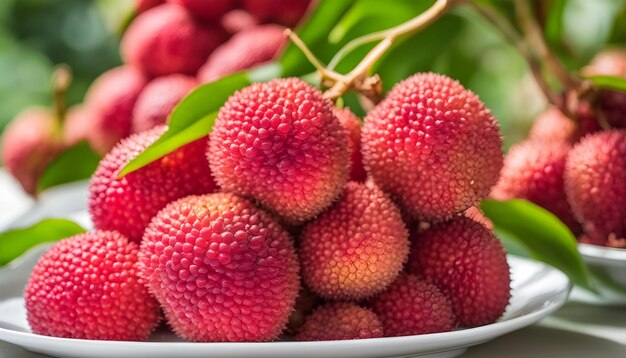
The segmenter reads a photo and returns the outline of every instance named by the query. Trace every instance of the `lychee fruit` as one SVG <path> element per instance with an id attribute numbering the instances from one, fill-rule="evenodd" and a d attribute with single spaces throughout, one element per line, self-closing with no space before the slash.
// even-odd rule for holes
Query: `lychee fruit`
<path id="1" fill-rule="evenodd" d="M 43 108 L 34 107 L 24 111 L 16 116 L 6 128 L 2 138 L 2 160 L 3 164 L 10 174 L 15 177 L 25 191 L 32 195 L 37 193 L 37 182 L 47 166 L 63 147 L 60 133 L 60 129 L 53 115 Z"/>
<path id="2" fill-rule="evenodd" d="M 444 332 L 450 331 L 456 327 L 456 322 L 450 301 L 433 285 L 421 279 L 414 275 L 402 274 L 388 289 L 372 300 L 370 304 L 382 322 L 385 335 L 386 337 L 415 335 Z"/>
<path id="3" fill-rule="evenodd" d="M 65 239 L 57 243 L 39 259 L 31 274 L 25 290 L 25 302 L 28 323 L 34 333 L 57 337 L 96 340 L 146 340 L 150 333 L 156 328 L 160 315 L 158 303 L 150 294 L 138 274 L 137 264 L 138 246 L 117 232 L 97 231 L 78 235 Z"/>
<path id="4" fill-rule="evenodd" d="M 334 112 L 342 125 L 348 132 L 350 141 L 349 144 L 349 150 L 351 154 L 351 162 L 349 179 L 353 181 L 364 182 L 366 178 L 367 174 L 363 166 L 363 161 L 361 151 L 361 120 L 348 108 L 341 109 L 335 109 Z"/>
<path id="5" fill-rule="evenodd" d="M 181 5 L 195 16 L 201 19 L 210 21 L 219 19 L 219 18 L 237 5 L 238 0 L 209 0 L 211 1 L 203 0 L 166 0 L 171 3 Z"/>
<path id="6" fill-rule="evenodd" d="M 491 188 L 497 181 L 503 160 L 502 141 L 496 119 L 477 97 L 458 82 L 443 75 L 431 73 L 421 73 L 412 76 L 396 85 L 378 105 L 366 116 L 362 134 L 362 149 L 365 168 L 374 181 L 398 203 L 407 217 L 414 220 L 435 221 L 449 218 L 478 203 L 487 196 Z"/>
<path id="7" fill-rule="evenodd" d="M 193 341 L 269 341 L 275 339 L 283 330 L 293 309 L 300 285 L 299 266 L 292 239 L 271 215 L 253 205 L 250 201 L 229 193 L 217 193 L 200 196 L 190 196 L 169 204 L 154 218 L 146 230 L 140 250 L 141 273 L 151 291 L 161 303 L 171 328 L 182 338 Z"/>
<path id="8" fill-rule="evenodd" d="M 408 233 L 398 208 L 381 190 L 372 184 L 349 182 L 346 186 L 342 197 L 328 210 L 306 225 L 301 233 L 299 251 L 304 281 L 313 291 L 326 298 L 337 299 L 364 299 L 382 291 L 393 282 L 400 272 L 407 257 L 409 248 Z"/>
<path id="9" fill-rule="evenodd" d="M 213 24 L 202 24 L 195 20 L 183 7 L 173 4 L 164 4 L 148 10 L 138 16 L 128 28 L 121 41 L 121 53 L 125 62 L 139 68 L 148 75 L 154 77 L 177 73 L 194 75 L 209 55 L 225 38 L 223 31 Z"/>
<path id="10" fill-rule="evenodd" d="M 311 0 L 243 0 L 243 7 L 254 16 L 263 22 L 275 22 L 288 27 L 294 27 L 300 20 L 303 17 L 311 3 Z"/>
<path id="11" fill-rule="evenodd" d="M 364 308 L 354 303 L 342 302 L 329 303 L 320 307 L 307 317 L 304 324 L 295 338 L 300 341 L 320 341 L 343 340 L 375 338 L 383 337 L 383 326 L 377 315 L 368 308 Z"/>
<path id="12" fill-rule="evenodd" d="M 252 27 L 258 25 L 258 20 L 252 16 L 249 12 L 241 9 L 235 9 L 226 13 L 221 19 L 221 24 L 224 29 L 230 34 L 234 34 Z"/>
<path id="13" fill-rule="evenodd" d="M 135 3 L 135 7 L 137 14 L 144 12 L 147 10 L 162 4 L 165 3 L 165 0 L 136 0 Z"/>
<path id="14" fill-rule="evenodd" d="M 492 221 L 484 214 L 480 208 L 476 206 L 473 206 L 469 208 L 464 212 L 464 216 L 465 216 L 481 224 L 487 228 L 488 230 L 492 230 L 494 229 L 494 225 Z"/>
<path id="15" fill-rule="evenodd" d="M 140 71 L 128 66 L 122 66 L 108 71 L 99 76 L 91 86 L 86 95 L 85 106 L 92 117 L 88 137 L 90 143 L 101 155 L 107 152 L 121 139 L 127 137 L 130 133 L 133 107 L 140 93 L 148 81 Z"/>
<path id="16" fill-rule="evenodd" d="M 277 25 L 261 25 L 244 30 L 236 34 L 230 39 L 215 50 L 209 57 L 207 61 L 198 72 L 198 77 L 199 81 L 204 83 L 214 81 L 226 75 L 242 70 L 247 69 L 274 59 L 278 56 L 286 42 L 286 37 L 283 32 L 284 28 Z"/>
<path id="17" fill-rule="evenodd" d="M 503 313 L 510 299 L 510 274 L 504 247 L 494 235 L 481 224 L 462 215 L 447 222 L 435 224 L 428 229 L 416 235 L 413 239 L 413 244 L 408 266 L 408 271 L 425 279 L 439 288 L 451 301 L 454 313 L 459 323 L 465 326 L 479 326 L 495 322 Z"/>
<path id="18" fill-rule="evenodd" d="M 598 111 L 603 115 L 610 126 L 616 128 L 626 128 L 626 93 L 609 89 L 602 89 L 596 94 L 594 103 Z M 626 78 L 626 49 L 611 49 L 599 53 L 581 72 L 587 76 L 593 76 L 602 75 Z"/>
<path id="19" fill-rule="evenodd" d="M 582 139 L 570 152 L 565 169 L 565 192 L 576 217 L 582 224 L 589 241 L 596 244 L 620 247 L 626 247 L 626 130 L 610 130 L 589 135 Z"/>
<path id="20" fill-rule="evenodd" d="M 312 313 L 315 308 L 321 303 L 321 299 L 304 285 L 302 284 L 296 300 L 294 309 L 289 318 L 287 326 L 286 333 L 291 333 L 293 334 L 299 331 L 300 327 L 304 324 L 305 318 Z"/>
<path id="21" fill-rule="evenodd" d="M 570 206 L 567 201 L 564 188 L 564 174 L 566 161 L 571 146 L 565 142 L 525 141 L 512 147 L 505 158 L 504 165 L 497 185 L 493 188 L 491 196 L 498 200 L 508 200 L 518 198 L 528 200 L 555 214 L 576 235 L 580 233 L 580 226 L 574 217 Z"/>
<path id="22" fill-rule="evenodd" d="M 82 141 L 87 141 L 92 124 L 93 117 L 85 105 L 75 105 L 70 107 L 63 122 L 63 140 L 65 144 L 70 147 Z"/>
<path id="23" fill-rule="evenodd" d="M 533 140 L 565 143 L 574 144 L 587 134 L 595 132 L 601 129 L 588 104 L 583 102 L 576 112 L 578 123 L 568 117 L 556 107 L 551 107 L 539 115 L 535 120 L 529 134 L 529 139 Z"/>
<path id="24" fill-rule="evenodd" d="M 166 123 L 169 116 L 176 105 L 189 93 L 198 85 L 194 77 L 179 74 L 175 74 L 157 78 L 151 81 L 143 90 L 139 96 L 133 110 L 132 129 L 134 133 L 150 129 L 158 125 Z"/>
<path id="25" fill-rule="evenodd" d="M 348 176 L 348 134 L 333 114 L 331 102 L 323 98 L 321 92 L 298 78 L 286 78 L 252 85 L 237 92 L 231 96 L 221 109 L 213 127 L 208 154 L 212 171 L 217 182 L 225 191 L 252 198 L 290 224 L 299 224 L 316 216 L 329 206 L 341 192 Z"/>
<path id="26" fill-rule="evenodd" d="M 117 176 L 126 164 L 159 138 L 165 130 L 165 126 L 160 126 L 151 130 L 130 136 L 121 142 L 103 158 L 92 177 L 89 188 L 89 212 L 95 228 L 105 230 L 115 230 L 125 235 L 134 241 L 140 241 L 145 228 L 153 216 L 169 202 L 188 195 L 208 193 L 217 189 L 211 176 L 206 155 L 206 138 L 199 139 L 180 148 L 160 159 L 118 180 Z"/>
<path id="27" fill-rule="evenodd" d="M 587 66 L 582 69 L 582 74 L 587 76 L 603 75 L 621 77 L 626 78 L 626 49 L 613 48 L 615 49 L 611 49 L 605 50 L 597 54 Z"/>

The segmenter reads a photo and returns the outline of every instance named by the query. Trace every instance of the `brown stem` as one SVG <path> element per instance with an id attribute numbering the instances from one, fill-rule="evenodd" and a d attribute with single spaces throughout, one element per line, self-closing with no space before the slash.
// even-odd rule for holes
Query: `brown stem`
<path id="1" fill-rule="evenodd" d="M 67 90 L 72 80 L 72 74 L 69 66 L 60 63 L 56 68 L 53 74 L 52 93 L 53 91 L 53 107 L 56 118 L 61 123 L 64 121 L 67 109 L 66 96 Z"/>

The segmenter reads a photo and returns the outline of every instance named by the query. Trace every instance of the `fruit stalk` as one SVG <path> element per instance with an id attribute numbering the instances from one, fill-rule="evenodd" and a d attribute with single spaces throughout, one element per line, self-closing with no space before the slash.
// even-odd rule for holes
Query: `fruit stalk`
<path id="1" fill-rule="evenodd" d="M 53 108 L 56 119 L 61 125 L 65 117 L 67 109 L 66 94 L 68 88 L 72 80 L 72 74 L 70 68 L 66 65 L 63 64 L 56 67 L 53 76 L 52 90 L 53 94 Z"/>

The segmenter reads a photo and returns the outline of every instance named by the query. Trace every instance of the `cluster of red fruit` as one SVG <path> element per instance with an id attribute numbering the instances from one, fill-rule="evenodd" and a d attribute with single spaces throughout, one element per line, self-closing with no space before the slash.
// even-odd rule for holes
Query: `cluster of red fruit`
<path id="1" fill-rule="evenodd" d="M 538 117 L 530 131 L 529 139 L 513 147 L 508 153 L 500 179 L 492 194 L 497 199 L 525 198 L 551 211 L 564 222 L 581 242 L 626 249 L 626 129 L 626 94 L 609 90 L 601 90 L 596 95 L 594 102 L 582 101 L 574 114 L 577 122 L 568 117 L 555 107 L 549 109 Z M 606 75 L 626 78 L 626 51 L 613 50 L 600 54 L 583 70 L 586 75 Z M 598 116 L 603 116 L 604 121 L 613 129 L 603 131 Z M 596 107 L 596 111 L 592 111 L 592 105 Z"/>
<path id="2" fill-rule="evenodd" d="M 107 71 L 94 81 L 85 98 L 84 104 L 72 107 L 64 118 L 57 118 L 52 111 L 42 108 L 29 109 L 16 117 L 5 131 L 3 143 L 3 164 L 29 194 L 36 193 L 38 180 L 45 168 L 63 150 L 85 139 L 100 154 L 106 153 L 123 137 L 166 123 L 168 115 L 181 99 L 201 83 L 210 82 L 222 76 L 272 60 L 279 54 L 286 41 L 283 26 L 294 26 L 306 12 L 311 0 L 139 0 L 136 7 L 139 14 L 124 34 L 121 44 L 121 53 L 126 65 Z"/>
<path id="3" fill-rule="evenodd" d="M 245 88 L 232 95 L 220 110 L 210 137 L 199 139 L 120 179 L 116 177 L 125 164 L 159 137 L 166 127 L 162 125 L 124 139 L 105 156 L 90 183 L 89 212 L 97 231 L 69 238 L 54 245 L 39 261 L 29 281 L 25 296 L 28 320 L 36 334 L 89 339 L 145 340 L 159 322 L 161 309 L 173 332 L 190 341 L 267 341 L 276 339 L 288 327 L 298 340 L 334 340 L 425 334 L 493 323 L 502 315 L 510 299 L 510 274 L 504 249 L 492 231 L 465 213 L 486 197 L 498 179 L 503 161 L 500 132 L 495 118 L 473 93 L 446 76 L 428 73 L 415 75 L 396 85 L 362 122 L 348 109 L 338 109 L 317 89 L 297 78 L 279 79 Z"/>

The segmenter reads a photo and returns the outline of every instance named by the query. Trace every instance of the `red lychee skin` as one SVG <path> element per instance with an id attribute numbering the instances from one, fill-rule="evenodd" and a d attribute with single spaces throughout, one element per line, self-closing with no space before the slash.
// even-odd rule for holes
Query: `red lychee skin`
<path id="1" fill-rule="evenodd" d="M 582 139 L 570 152 L 565 169 L 565 192 L 576 217 L 582 224 L 589 241 L 597 244 L 621 247 L 626 247 L 626 130 L 611 130 L 590 135 Z"/>
<path id="2" fill-rule="evenodd" d="M 131 130 L 132 110 L 139 95 L 147 83 L 147 80 L 140 71 L 128 66 L 122 66 L 108 71 L 97 78 L 91 86 L 86 95 L 85 105 L 92 116 L 88 138 L 92 146 L 101 154 L 108 152 L 119 140 L 128 136 Z"/>
<path id="3" fill-rule="evenodd" d="M 92 125 L 93 116 L 91 116 L 87 107 L 83 105 L 73 105 L 67 112 L 65 120 L 63 122 L 63 140 L 66 146 L 72 146 L 80 142 L 88 140 L 88 136 Z"/>
<path id="4" fill-rule="evenodd" d="M 481 224 L 486 227 L 489 231 L 494 229 L 494 225 L 492 221 L 486 216 L 484 214 L 479 207 L 475 206 L 473 206 L 469 208 L 464 212 L 464 216 L 465 216 Z"/>
<path id="5" fill-rule="evenodd" d="M 259 84 L 254 84 L 235 93 L 225 104 L 220 111 L 214 125 L 208 154 L 212 171 L 218 184 L 226 191 L 253 198 L 288 223 L 296 225 L 312 218 L 328 207 L 341 192 L 346 181 L 348 168 L 348 138 L 347 133 L 333 114 L 331 102 L 322 98 L 321 92 L 298 78 L 286 78 Z"/>
<path id="6" fill-rule="evenodd" d="M 290 315 L 285 333 L 290 334 L 294 334 L 298 332 L 300 328 L 304 323 L 306 317 L 311 314 L 316 307 L 318 307 L 321 302 L 320 297 L 308 289 L 305 285 L 302 284 L 296 300 L 294 310 Z"/>
<path id="7" fill-rule="evenodd" d="M 41 257 L 31 274 L 25 290 L 25 303 L 28 321 L 34 333 L 57 337 L 96 340 L 145 340 L 156 327 L 160 318 L 160 311 L 157 301 L 151 296 L 138 275 L 137 262 L 138 246 L 117 232 L 98 231 L 70 237 L 57 243 Z"/>
<path id="8" fill-rule="evenodd" d="M 249 12 L 241 9 L 234 9 L 225 14 L 221 19 L 221 24 L 224 29 L 230 34 L 234 34 L 258 25 L 258 20 L 252 16 Z"/>
<path id="9" fill-rule="evenodd" d="M 312 0 L 243 0 L 243 7 L 254 16 L 263 22 L 275 22 L 288 27 L 292 27 L 296 25 L 305 14 Z"/>
<path id="10" fill-rule="evenodd" d="M 202 24 L 196 21 L 183 7 L 173 4 L 162 4 L 139 15 L 128 28 L 121 41 L 121 53 L 125 62 L 139 68 L 148 75 L 154 77 L 177 73 L 194 75 L 209 55 L 225 38 L 223 31 L 213 24 Z"/>
<path id="11" fill-rule="evenodd" d="M 369 309 L 361 307 L 357 304 L 345 302 L 328 303 L 320 307 L 307 317 L 304 324 L 295 338 L 300 341 L 320 341 L 343 340 L 375 338 L 383 337 L 383 326 L 376 314 Z"/>
<path id="12" fill-rule="evenodd" d="M 344 128 L 348 131 L 350 140 L 349 145 L 349 150 L 351 154 L 351 162 L 349 179 L 353 181 L 364 182 L 367 176 L 367 174 L 363 165 L 363 160 L 361 152 L 361 121 L 355 114 L 351 112 L 349 108 L 345 108 L 343 109 L 335 109 L 334 112 L 337 117 Z"/>
<path id="13" fill-rule="evenodd" d="M 215 20 L 219 18 L 237 5 L 238 0 L 209 0 L 211 1 L 203 0 L 166 0 L 170 3 L 177 4 L 182 6 L 195 16 L 203 20 Z"/>
<path id="14" fill-rule="evenodd" d="M 371 305 L 383 324 L 384 333 L 386 337 L 416 335 L 452 331 L 457 325 L 450 301 L 433 285 L 421 279 L 414 275 L 402 274 L 387 290 L 372 300 Z"/>
<path id="15" fill-rule="evenodd" d="M 291 237 L 268 213 L 257 208 L 247 200 L 228 193 L 218 193 L 201 196 L 190 196 L 171 203 L 154 218 L 145 233 L 140 252 L 140 267 L 150 289 L 160 302 L 170 325 L 181 338 L 194 341 L 269 341 L 274 339 L 282 332 L 293 309 L 300 284 L 298 274 L 299 266 Z"/>
<path id="16" fill-rule="evenodd" d="M 587 134 L 599 131 L 601 129 L 588 104 L 582 103 L 578 111 L 577 115 L 579 123 L 578 124 L 564 114 L 557 107 L 551 107 L 539 115 L 535 120 L 529 134 L 529 139 L 533 140 L 574 144 Z"/>
<path id="17" fill-rule="evenodd" d="M 135 3 L 135 7 L 137 14 L 147 11 L 147 10 L 162 4 L 165 3 L 165 0 L 136 0 Z"/>
<path id="18" fill-rule="evenodd" d="M 414 220 L 435 221 L 449 218 L 478 203 L 487 196 L 491 188 L 497 181 L 503 160 L 501 135 L 495 118 L 477 97 L 458 82 L 443 75 L 421 72 L 395 85 L 385 98 L 366 116 L 362 134 L 362 150 L 365 168 L 374 181 L 398 203 L 407 217 Z"/>
<path id="19" fill-rule="evenodd" d="M 595 76 L 600 75 L 620 77 L 626 79 L 626 49 L 610 49 L 600 53 L 593 59 L 589 65 L 582 69 L 582 73 L 586 76 Z M 610 126 L 614 128 L 626 128 L 626 94 L 622 92 L 606 89 L 602 89 L 597 93 L 596 105 L 602 112 Z"/>
<path id="20" fill-rule="evenodd" d="M 62 143 L 57 125 L 53 116 L 46 109 L 34 107 L 18 114 L 6 128 L 2 138 L 2 160 L 3 164 L 10 174 L 15 177 L 25 191 L 33 196 L 36 192 L 38 179 L 55 156 L 62 148 Z"/>
<path id="21" fill-rule="evenodd" d="M 479 326 L 495 322 L 503 313 L 510 299 L 510 274 L 504 247 L 494 235 L 481 224 L 462 215 L 447 222 L 432 225 L 429 229 L 416 235 L 413 239 L 413 243 L 407 271 L 422 277 L 439 288 L 450 300 L 459 324 L 466 326 Z"/>
<path id="22" fill-rule="evenodd" d="M 158 125 L 165 124 L 174 107 L 188 94 L 198 85 L 194 77 L 177 74 L 157 78 L 151 81 L 144 89 L 139 96 L 133 110 L 132 131 L 135 133 L 150 129 Z"/>
<path id="23" fill-rule="evenodd" d="M 286 38 L 283 27 L 276 25 L 262 25 L 247 29 L 236 34 L 230 39 L 215 50 L 209 57 L 206 63 L 198 72 L 198 80 L 203 83 L 212 82 L 226 75 L 262 64 L 276 58 L 286 43 Z"/>
<path id="24" fill-rule="evenodd" d="M 491 196 L 498 200 L 507 200 L 519 198 L 528 200 L 555 214 L 562 222 L 566 224 L 575 235 L 579 234 L 581 229 L 573 214 L 572 210 L 567 200 L 564 188 L 564 176 L 565 166 L 571 146 L 564 142 L 526 141 L 512 147 L 505 158 L 504 166 L 497 184 L 493 189 Z"/>
<path id="25" fill-rule="evenodd" d="M 90 182 L 88 207 L 92 221 L 97 229 L 118 231 L 134 241 L 140 241 L 146 227 L 154 215 L 167 204 L 174 200 L 188 195 L 209 193 L 216 190 L 216 185 L 212 179 L 205 154 L 206 146 L 206 138 L 199 139 L 182 147 L 160 159 L 118 180 L 117 175 L 126 164 L 156 140 L 165 130 L 165 126 L 160 126 L 151 130 L 130 136 L 124 140 L 102 159 Z"/>
<path id="26" fill-rule="evenodd" d="M 408 233 L 398 208 L 381 190 L 373 185 L 349 182 L 346 186 L 342 197 L 327 211 L 306 225 L 300 236 L 300 246 L 299 251 L 304 281 L 313 291 L 326 298 L 337 299 L 363 299 L 380 292 L 390 285 L 398 275 L 407 257 L 409 248 Z"/>

